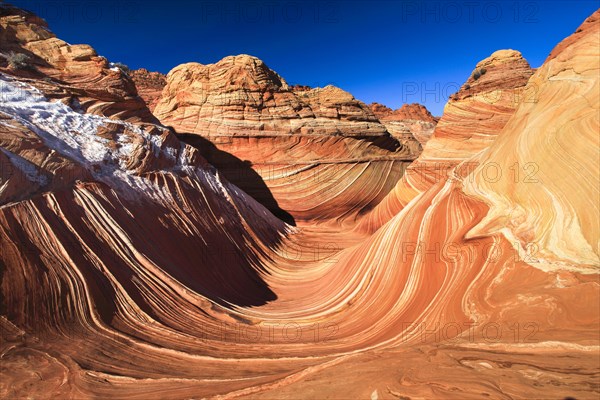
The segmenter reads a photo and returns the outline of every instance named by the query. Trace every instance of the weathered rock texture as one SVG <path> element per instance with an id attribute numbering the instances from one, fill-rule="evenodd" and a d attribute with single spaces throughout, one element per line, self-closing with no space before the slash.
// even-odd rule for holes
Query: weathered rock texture
<path id="1" fill-rule="evenodd" d="M 214 137 L 286 135 L 294 133 L 305 134 L 381 137 L 386 137 L 385 129 L 364 104 L 357 101 L 350 94 L 332 86 L 305 91 L 299 90 L 292 91 L 283 78 L 267 67 L 265 63 L 255 57 L 241 55 L 228 57 L 215 64 L 205 65 L 194 63 L 183 64 L 173 69 L 167 76 L 167 86 L 154 113 L 162 120 L 172 123 L 183 132 L 206 132 Z"/>
<path id="2" fill-rule="evenodd" d="M 429 140 L 439 119 L 433 116 L 424 106 L 417 103 L 409 104 L 405 104 L 397 110 L 393 110 L 384 105 L 377 103 L 371 103 L 369 107 L 390 133 L 394 137 L 406 146 L 413 146 L 414 153 L 420 153 L 424 144 Z M 412 139 L 417 139 L 418 143 Z"/>
<path id="3" fill-rule="evenodd" d="M 418 103 L 406 104 L 395 110 L 379 103 L 371 103 L 369 106 L 378 119 L 383 120 L 393 120 L 397 121 L 408 120 L 416 120 L 433 123 L 437 123 L 438 119 L 429 112 L 426 107 Z"/>
<path id="4" fill-rule="evenodd" d="M 166 84 L 166 75 L 158 72 L 151 72 L 143 68 L 136 70 L 131 70 L 128 74 L 134 82 L 140 96 L 146 103 L 151 112 L 153 111 L 161 95 L 163 89 Z"/>
<path id="5" fill-rule="evenodd" d="M 475 160 L 479 165 L 474 172 L 475 179 L 467 185 L 468 192 L 486 201 L 492 208 L 485 218 L 470 232 L 471 236 L 501 231 L 523 247 L 533 242 L 540 248 L 538 266 L 545 268 L 584 270 L 588 268 L 596 269 L 599 261 L 600 227 L 596 218 L 589 218 L 590 215 L 597 215 L 600 204 L 600 174 L 598 162 L 600 114 L 600 62 L 599 51 L 600 25 L 597 13 L 585 22 L 573 37 L 562 42 L 552 53 L 542 67 L 537 70 L 524 91 L 532 96 L 520 104 L 515 114 L 496 141 Z M 490 177 L 486 167 L 491 165 L 495 169 L 511 175 L 511 179 L 499 179 Z"/>
<path id="6" fill-rule="evenodd" d="M 222 116 L 233 138 L 244 123 L 230 115 L 245 114 L 281 141 L 252 136 L 234 137 L 232 146 L 252 154 L 245 143 L 256 140 L 260 157 L 266 157 L 269 146 L 280 163 L 327 154 L 372 157 L 368 162 L 353 161 L 333 178 L 337 185 L 304 180 L 282 183 L 281 193 L 306 202 L 326 190 L 323 222 L 306 221 L 301 229 L 288 226 L 208 164 L 195 147 L 182 143 L 171 130 L 122 111 L 105 117 L 96 110 L 130 110 L 129 97 L 98 101 L 113 90 L 112 79 L 78 95 L 104 105 L 85 111 L 43 94 L 53 87 L 41 77 L 0 70 L 0 394 L 1 398 L 122 399 L 254 398 L 268 399 L 361 398 L 579 398 L 598 398 L 600 307 L 598 247 L 598 130 L 600 38 L 596 13 L 581 32 L 533 74 L 518 53 L 504 50 L 481 62 L 488 67 L 478 92 L 450 101 L 432 139 L 425 146 L 421 162 L 430 167 L 438 156 L 446 170 L 440 179 L 429 168 L 400 182 L 375 209 L 365 206 L 381 195 L 397 160 L 376 161 L 381 152 L 400 153 L 372 143 L 391 139 L 361 106 L 336 89 L 309 90 L 309 98 L 331 99 L 302 112 L 320 115 L 302 121 L 278 101 L 287 98 L 283 82 L 253 59 L 249 68 L 258 68 L 269 82 L 281 81 L 268 106 L 292 117 L 279 128 L 266 111 L 251 111 L 261 90 L 248 92 L 248 108 L 240 111 L 239 90 L 217 98 L 236 112 Z M 536 163 L 538 183 L 486 175 L 486 164 L 512 168 L 515 161 Z M 227 130 L 218 119 L 208 123 L 181 110 L 181 122 L 209 129 L 205 137 L 222 137 Z M 330 131 L 286 147 L 295 126 L 316 127 L 319 117 Z M 357 124 L 370 125 L 371 142 L 353 130 L 350 120 L 322 116 L 333 112 L 358 115 Z M 254 87 L 255 71 L 245 76 L 245 63 L 233 78 L 233 87 Z M 508 101 L 533 86 L 540 94 L 537 102 Z M 339 218 L 332 205 L 347 207 L 353 218 Z M 484 102 L 492 92 L 498 95 L 497 103 Z M 180 92 L 194 104 L 198 95 Z M 10 12 L 1 5 L 3 24 Z"/>
<path id="7" fill-rule="evenodd" d="M 88 45 L 71 45 L 57 38 L 48 29 L 46 23 L 35 15 L 7 5 L 0 7 L 0 72 L 9 73 L 24 78 L 33 79 L 33 83 L 37 86 L 50 98 L 59 98 L 76 105 L 81 109 L 93 114 L 135 121 L 156 121 L 138 95 L 134 83 L 119 68 L 110 68 L 107 60 L 97 55 L 94 49 Z M 7 60 L 11 53 L 21 54 L 29 58 L 26 69 L 11 69 Z"/>
<path id="8" fill-rule="evenodd" d="M 340 218 L 353 218 L 377 204 L 397 182 L 406 166 L 420 153 L 419 143 L 408 132 L 403 139 L 403 144 L 394 139 L 367 106 L 345 91 L 332 86 L 307 90 L 301 86 L 291 90 L 286 81 L 255 57 L 241 55 L 227 57 L 215 64 L 205 65 L 190 63 L 177 66 L 167 75 L 167 84 L 154 111 L 163 124 L 174 127 L 179 134 L 193 134 L 184 136 L 185 140 L 203 150 L 203 154 L 232 181 L 275 211 L 274 204 L 290 213 L 293 218 L 301 220 Z M 266 191 L 274 199 L 266 199 Z"/>
<path id="9" fill-rule="evenodd" d="M 449 178 L 454 172 L 455 167 L 462 163 L 461 169 L 471 170 L 475 168 L 475 163 L 465 163 L 466 160 L 490 146 L 496 139 L 521 102 L 533 101 L 534 91 L 525 86 L 533 73 L 529 65 L 519 52 L 512 50 L 500 50 L 478 63 L 475 72 L 485 68 L 486 72 L 476 80 L 471 76 L 458 93 L 452 96 L 445 107 L 443 115 L 437 124 L 431 138 L 427 141 L 422 153 L 416 161 L 409 166 L 406 172 L 394 189 L 376 208 L 369 218 L 362 221 L 361 225 L 370 230 L 378 228 L 399 212 L 413 199 L 436 184 Z"/>

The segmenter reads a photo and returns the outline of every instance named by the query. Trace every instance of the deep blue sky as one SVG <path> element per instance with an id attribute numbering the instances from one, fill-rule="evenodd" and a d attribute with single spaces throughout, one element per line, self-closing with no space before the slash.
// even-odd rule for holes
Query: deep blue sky
<path id="1" fill-rule="evenodd" d="M 92 1 L 17 0 L 8 2 L 35 12 L 47 20 L 52 31 L 68 43 L 88 43 L 109 60 L 122 62 L 133 68 L 144 68 L 165 73 L 182 62 L 212 63 L 228 55 L 245 53 L 259 57 L 289 82 L 315 86 L 336 85 L 350 92 L 357 98 L 368 103 L 375 101 L 397 108 L 406 102 L 422 102 L 436 115 L 441 115 L 446 100 L 467 78 L 477 62 L 498 49 L 512 48 L 521 51 L 532 66 L 539 67 L 556 43 L 570 34 L 600 5 L 600 1 L 515 1 L 511 0 L 403 1 L 226 1 L 124 0 Z"/>

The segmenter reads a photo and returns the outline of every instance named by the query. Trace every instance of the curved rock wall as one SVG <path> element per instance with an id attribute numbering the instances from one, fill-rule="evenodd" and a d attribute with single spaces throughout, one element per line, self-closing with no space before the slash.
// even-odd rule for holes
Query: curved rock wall
<path id="1" fill-rule="evenodd" d="M 267 136 L 231 136 L 230 154 L 206 138 L 222 137 L 225 123 L 218 122 L 215 135 L 190 132 L 194 146 L 183 143 L 171 129 L 121 112 L 107 116 L 48 95 L 60 84 L 4 68 L 0 72 L 0 314 L 0 395 L 4 398 L 277 398 L 597 398 L 598 391 L 600 311 L 597 250 L 598 141 L 598 12 L 583 25 L 584 29 L 534 73 L 516 51 L 500 51 L 478 64 L 488 71 L 462 89 L 448 107 L 418 161 L 428 166 L 441 161 L 445 171 L 439 179 L 429 167 L 412 176 L 401 169 L 409 150 L 385 146 L 396 143 L 361 105 L 333 87 L 307 94 L 325 102 L 304 122 L 288 106 L 303 88 L 289 95 L 284 81 L 254 59 L 225 59 L 241 69 L 231 76 L 214 66 L 192 67 L 199 79 L 185 83 L 191 92 L 206 84 L 200 71 L 213 68 L 243 89 L 212 100 L 232 103 L 233 115 L 256 118 L 250 126 L 278 127 L 268 108 L 292 117 Z M 305 180 L 265 179 L 275 199 L 303 223 L 291 227 L 223 176 L 202 154 L 256 163 L 273 160 L 283 167 L 330 158 L 345 167 L 326 184 Z M 486 165 L 510 168 L 515 161 L 538 164 L 538 183 L 490 179 Z M 213 129 L 211 124 L 185 112 L 185 100 L 203 110 L 209 103 L 197 104 L 198 94 L 183 91 L 174 108 L 182 123 Z M 288 131 L 295 123 L 307 127 L 321 117 L 327 132 L 308 137 Z M 345 116 L 358 114 L 372 136 L 355 131 L 349 118 L 323 116 L 343 110 Z M 514 101 L 515 95 L 539 87 L 539 102 Z M 102 101 L 104 109 L 125 110 L 120 101 Z M 79 97 L 97 100 L 111 85 Z M 232 118 L 237 135 L 245 120 Z M 496 94 L 499 101 L 490 105 L 489 95 Z M 249 100 L 259 94 L 272 100 Z M 257 113 L 255 104 L 270 104 Z"/>

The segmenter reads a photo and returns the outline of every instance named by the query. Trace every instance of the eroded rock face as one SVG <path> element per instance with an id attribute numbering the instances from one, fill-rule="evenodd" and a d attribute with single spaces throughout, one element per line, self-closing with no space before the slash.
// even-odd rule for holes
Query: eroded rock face
<path id="1" fill-rule="evenodd" d="M 183 64 L 173 69 L 167 76 L 167 85 L 154 113 L 162 121 L 175 127 L 180 132 L 197 133 L 218 137 L 286 135 L 290 134 L 360 136 L 376 138 L 386 136 L 386 130 L 364 104 L 354 99 L 349 93 L 332 86 L 308 90 L 291 90 L 283 78 L 267 67 L 263 61 L 247 55 L 227 57 L 215 64 L 203 65 L 196 63 Z"/>
<path id="2" fill-rule="evenodd" d="M 538 249 L 539 268 L 562 269 L 568 267 L 577 270 L 597 270 L 600 260 L 600 228 L 595 218 L 590 219 L 588 215 L 597 213 L 600 202 L 600 161 L 597 156 L 600 148 L 600 81 L 600 25 L 597 12 L 588 19 L 572 37 L 560 43 L 528 82 L 524 92 L 532 93 L 534 97 L 520 104 L 515 114 L 494 143 L 477 160 L 480 165 L 475 171 L 475 180 L 468 185 L 469 193 L 484 199 L 491 207 L 490 213 L 469 234 L 474 235 L 503 231 L 524 249 L 534 242 Z M 501 171 L 511 172 L 512 179 L 486 179 L 486 165 Z M 574 179 L 576 175 L 585 179 Z"/>
<path id="3" fill-rule="evenodd" d="M 369 106 L 377 117 L 381 120 L 392 120 L 396 121 L 409 120 L 415 120 L 437 124 L 438 119 L 429 112 L 426 107 L 418 103 L 406 104 L 395 110 L 392 109 L 384 105 L 377 103 L 371 103 Z"/>
<path id="4" fill-rule="evenodd" d="M 369 107 L 390 133 L 394 137 L 407 146 L 414 146 L 414 152 L 419 153 L 422 151 L 422 147 L 430 138 L 439 119 L 433 116 L 424 106 L 417 103 L 409 104 L 405 104 L 397 110 L 393 110 L 386 106 L 378 103 L 371 103 Z M 416 144 L 412 138 L 417 139 L 418 143 Z"/>
<path id="5" fill-rule="evenodd" d="M 75 104 L 84 111 L 98 115 L 134 121 L 157 122 L 138 95 L 134 83 L 118 68 L 110 68 L 108 61 L 103 57 L 98 56 L 90 45 L 71 45 L 59 39 L 49 31 L 45 22 L 33 14 L 8 5 L 2 4 L 0 10 L 0 72 L 20 77 L 33 79 L 32 83 L 45 93 L 49 98 L 57 98 L 69 103 Z M 19 69 L 11 68 L 8 61 L 11 53 L 27 56 L 26 67 Z"/>
<path id="6" fill-rule="evenodd" d="M 514 88 L 523 86 L 523 81 L 527 81 L 532 74 L 532 70 L 528 63 L 522 56 L 520 52 L 513 50 L 500 50 L 495 52 L 489 57 L 479 62 L 476 66 L 471 75 L 457 93 L 450 97 L 454 100 L 460 100 L 472 97 L 478 98 L 485 95 L 488 102 L 492 104 L 500 100 L 497 92 L 504 90 L 513 90 Z M 519 97 L 514 95 L 514 102 L 519 103 L 523 101 L 530 101 L 531 99 L 525 96 L 530 93 L 524 93 Z"/>
<path id="7" fill-rule="evenodd" d="M 369 221 L 371 229 L 355 229 L 349 218 L 335 217 L 297 229 L 285 224 L 208 164 L 196 147 L 184 144 L 163 125 L 100 116 L 36 89 L 45 80 L 0 72 L 0 314 L 0 397 L 192 399 L 197 398 L 454 398 L 596 398 L 598 393 L 600 306 L 599 264 L 594 257 L 598 218 L 598 90 L 600 49 L 597 12 L 585 31 L 528 78 L 513 79 L 514 87 L 504 87 L 493 104 L 483 101 L 496 92 L 491 82 L 468 102 L 467 98 L 452 100 L 420 159 L 429 167 L 439 158 L 445 167 L 443 178 L 436 178 L 431 167 L 418 172 L 424 181 L 406 179 L 372 212 L 368 205 L 387 174 L 380 167 L 397 165 L 373 158 L 385 149 L 361 139 L 325 135 L 290 143 L 294 135 L 277 136 L 278 140 L 244 137 L 231 145 L 251 156 L 250 147 L 283 163 L 327 154 L 341 166 L 340 158 L 356 153 L 371 157 L 368 162 L 351 161 L 326 185 L 307 180 L 280 182 L 286 192 L 298 192 L 297 199 L 309 199 L 326 187 L 330 207 L 337 195 L 356 222 Z M 515 160 L 536 162 L 538 183 L 515 181 L 512 175 L 490 180 L 484 166 L 512 167 Z M 537 103 L 511 102 L 510 96 L 536 84 L 541 96 Z M 416 194 L 394 211 L 394 203 L 411 184 Z M 526 255 L 521 247 L 531 241 L 539 247 Z M 519 212 L 506 219 L 507 209 Z"/>
<path id="8" fill-rule="evenodd" d="M 485 69 L 485 73 L 476 79 L 472 75 L 456 94 L 451 97 L 445 107 L 443 115 L 435 127 L 430 139 L 426 141 L 422 154 L 407 169 L 406 173 L 386 199 L 380 203 L 369 218 L 362 221 L 361 226 L 366 229 L 376 229 L 393 217 L 414 198 L 438 183 L 447 180 L 457 166 L 490 146 L 496 139 L 521 102 L 534 101 L 535 91 L 526 85 L 533 72 L 528 63 L 519 52 L 512 50 L 500 50 L 478 63 L 474 71 Z M 476 164 L 463 164 L 462 168 L 470 172 L 474 169 Z"/>
<path id="9" fill-rule="evenodd" d="M 167 84 L 154 111 L 163 124 L 174 127 L 179 134 L 188 134 L 185 139 L 203 149 L 203 154 L 231 180 L 266 204 L 276 203 L 295 218 L 303 220 L 318 218 L 356 217 L 358 198 L 367 199 L 364 206 L 367 210 L 382 199 L 400 177 L 404 168 L 420 153 L 420 145 L 408 131 L 400 141 L 393 138 L 368 107 L 343 90 L 332 86 L 310 89 L 303 87 L 290 88 L 284 79 L 255 57 L 242 55 L 227 57 L 215 64 L 205 65 L 190 63 L 177 66 L 167 75 Z M 356 183 L 349 188 L 339 176 Z M 261 195 L 267 188 L 273 199 Z"/>
<path id="10" fill-rule="evenodd" d="M 153 111 L 161 95 L 163 89 L 166 84 L 166 75 L 158 72 L 151 72 L 143 68 L 136 70 L 131 70 L 128 74 L 135 84 L 140 97 L 145 101 L 150 111 Z"/>
<path id="11" fill-rule="evenodd" d="M 0 262 L 2 278 L 0 288 L 0 346 L 3 356 L 0 396 L 10 398 L 33 396 L 64 398 L 91 398 L 100 395 L 93 381 L 79 380 L 76 364 L 87 364 L 86 370 L 128 374 L 137 368 L 121 367 L 110 349 L 124 339 L 130 349 L 142 344 L 154 342 L 151 325 L 160 320 L 167 324 L 158 329 L 181 330 L 162 318 L 173 312 L 182 315 L 189 304 L 220 327 L 221 321 L 237 321 L 224 307 L 233 304 L 253 307 L 276 299 L 255 268 L 267 249 L 277 248 L 291 229 L 246 194 L 222 178 L 193 147 L 180 142 L 171 130 L 120 111 L 104 117 L 97 107 L 84 109 L 66 99 L 73 87 L 61 88 L 38 68 L 24 78 L 20 71 L 0 72 Z M 101 102 L 115 110 L 126 110 L 128 99 L 117 97 Z M 157 376 L 166 364 L 148 374 L 136 375 Z M 81 98 L 94 98 L 80 86 Z M 255 249 L 250 251 L 237 248 L 242 242 Z M 111 88 L 97 87 L 99 96 Z M 220 263 L 227 265 L 227 274 L 220 270 Z M 43 71 L 57 72 L 56 68 L 44 67 Z M 127 395 L 121 387 L 118 397 Z M 98 367 L 107 361 L 108 369 Z"/>

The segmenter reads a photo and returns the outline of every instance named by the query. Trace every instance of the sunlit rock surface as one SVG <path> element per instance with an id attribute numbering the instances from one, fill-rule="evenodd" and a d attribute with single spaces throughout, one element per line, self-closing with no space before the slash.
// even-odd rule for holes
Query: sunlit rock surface
<path id="1" fill-rule="evenodd" d="M 118 68 L 110 65 L 106 58 L 98 56 L 93 48 L 88 45 L 71 45 L 57 38 L 48 28 L 45 22 L 39 17 L 8 5 L 0 5 L 0 71 L 10 68 L 6 58 L 12 53 L 22 54 L 28 58 L 28 68 L 10 71 L 24 79 L 33 79 L 33 83 L 52 98 L 59 98 L 89 113 L 134 121 L 155 120 L 138 95 L 134 83 Z"/>
<path id="2" fill-rule="evenodd" d="M 418 103 L 406 104 L 395 110 L 393 110 L 386 106 L 379 103 L 371 103 L 369 106 L 375 115 L 381 120 L 394 120 L 398 121 L 409 120 L 415 120 L 432 123 L 435 123 L 439 120 L 429 112 L 426 107 Z"/>
<path id="3" fill-rule="evenodd" d="M 163 124 L 173 127 L 183 139 L 201 149 L 203 155 L 229 178 L 275 213 L 282 209 L 291 215 L 287 218 L 301 221 L 337 219 L 353 221 L 360 214 L 369 210 L 385 196 L 397 182 L 406 167 L 422 151 L 418 141 L 408 132 L 401 142 L 393 138 L 368 107 L 348 93 L 333 86 L 311 89 L 300 87 L 290 88 L 283 78 L 267 67 L 263 61 L 247 55 L 227 57 L 215 64 L 205 65 L 190 63 L 177 66 L 167 75 L 167 85 L 154 112 Z"/>
<path id="4" fill-rule="evenodd" d="M 538 69 L 526 87 L 525 92 L 535 93 L 535 98 L 522 104 L 494 144 L 476 159 L 480 165 L 474 172 L 475 179 L 467 186 L 468 192 L 487 202 L 492 208 L 485 218 L 470 232 L 470 236 L 502 232 L 522 246 L 534 242 L 540 249 L 540 268 L 569 269 L 586 272 L 597 272 L 600 261 L 600 226 L 596 217 L 600 206 L 600 162 L 598 158 L 600 146 L 600 86 L 599 25 L 597 12 L 570 38 L 562 42 L 552 53 L 542 67 Z M 489 165 L 505 173 L 511 173 L 510 179 L 487 178 L 484 169 Z"/>
<path id="5" fill-rule="evenodd" d="M 130 96 L 109 98 L 114 82 L 130 82 L 122 73 L 90 93 L 79 87 L 78 98 L 90 100 L 86 109 L 64 101 L 76 83 L 47 82 L 45 75 L 63 70 L 39 65 L 32 72 L 0 69 L 0 327 L 0 396 L 4 398 L 56 398 L 183 399 L 208 397 L 277 399 L 352 398 L 454 398 L 596 399 L 600 391 L 598 241 L 598 69 L 600 41 L 597 12 L 534 73 L 516 51 L 500 51 L 478 64 L 488 70 L 448 104 L 434 134 L 417 161 L 429 167 L 439 160 L 443 167 L 439 178 L 428 167 L 410 175 L 400 167 L 413 158 L 361 104 L 336 88 L 309 90 L 307 103 L 315 116 L 302 121 L 285 103 L 296 101 L 285 91 L 285 83 L 254 59 L 246 59 L 234 75 L 218 70 L 254 95 L 268 93 L 251 79 L 280 82 L 260 114 L 254 109 L 254 100 L 239 101 L 240 92 L 218 98 L 234 110 L 214 120 L 173 108 L 183 126 L 203 126 L 202 134 L 190 128 L 187 132 L 208 142 L 231 132 L 230 150 L 268 161 L 267 155 L 286 166 L 294 159 L 362 157 L 370 161 L 353 160 L 329 182 L 265 180 L 267 190 L 303 224 L 292 227 L 230 181 L 201 155 L 207 148 L 182 143 L 174 131 L 132 112 Z M 515 161 L 536 163 L 538 183 L 518 180 L 507 174 L 497 181 L 486 164 L 510 169 Z M 247 120 L 230 117 L 241 114 L 253 119 L 247 127 L 264 126 L 276 140 L 258 136 L 252 153 L 252 136 L 234 137 Z M 304 138 L 291 147 L 295 125 L 324 127 L 314 142 Z M 2 22 L 23 20 L 2 5 Z M 522 95 L 533 88 L 540 96 L 528 103 Z M 270 108 L 291 118 L 268 117 Z M 135 100 L 141 116 L 149 113 L 145 105 Z M 334 110 L 357 119 L 332 118 Z M 198 74 L 201 85 L 204 66 L 191 68 Z M 180 92 L 193 104 L 199 97 Z M 167 100 L 154 111 L 174 106 Z M 397 148 L 375 145 L 380 140 Z M 324 204 L 312 207 L 315 196 Z"/>
<path id="6" fill-rule="evenodd" d="M 478 63 L 473 73 L 484 69 L 485 73 L 475 80 L 473 74 L 456 94 L 452 96 L 446 105 L 444 112 L 418 159 L 408 167 L 407 171 L 391 193 L 380 203 L 367 219 L 361 220 L 361 228 L 370 231 L 377 229 L 400 211 L 412 200 L 435 184 L 446 180 L 454 174 L 454 168 L 460 164 L 462 173 L 471 173 L 477 164 L 465 161 L 490 146 L 498 136 L 521 102 L 534 101 L 534 90 L 527 90 L 526 85 L 533 72 L 527 62 L 518 51 L 510 50 L 500 50 Z M 492 174 L 496 171 L 485 169 L 485 173 Z"/>

